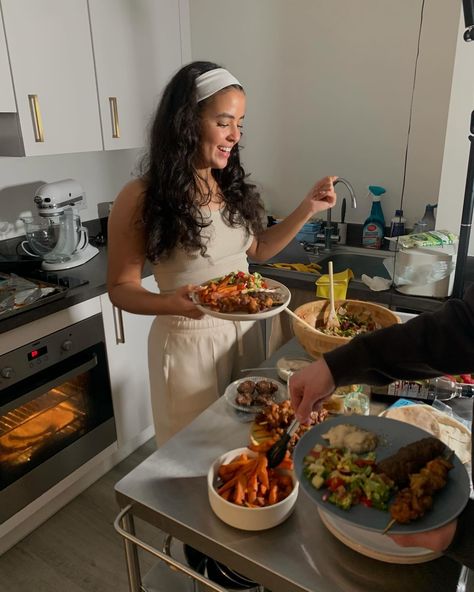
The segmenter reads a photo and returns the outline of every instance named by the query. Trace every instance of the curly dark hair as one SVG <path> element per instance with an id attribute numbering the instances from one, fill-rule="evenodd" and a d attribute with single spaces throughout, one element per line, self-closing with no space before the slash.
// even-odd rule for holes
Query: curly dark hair
<path id="1" fill-rule="evenodd" d="M 209 200 L 209 196 L 203 195 L 199 187 L 194 164 L 198 153 L 200 138 L 200 114 L 206 99 L 197 103 L 195 79 L 203 73 L 221 67 L 211 62 L 195 61 L 181 68 L 173 77 L 164 90 L 150 129 L 148 154 L 141 161 L 140 170 L 145 186 L 142 214 L 141 218 L 146 238 L 146 256 L 152 262 L 169 255 L 176 246 L 188 252 L 200 251 L 201 255 L 206 256 L 206 248 L 201 236 L 201 230 L 210 224 L 203 219 L 199 206 Z M 223 214 L 226 223 L 233 227 L 243 226 L 250 235 L 261 232 L 264 208 L 255 185 L 246 182 L 246 175 L 240 161 L 238 144 L 232 150 L 225 169 L 212 169 L 212 174 L 218 185 L 224 201 Z M 202 198 L 201 203 L 195 198 L 200 194 Z"/>

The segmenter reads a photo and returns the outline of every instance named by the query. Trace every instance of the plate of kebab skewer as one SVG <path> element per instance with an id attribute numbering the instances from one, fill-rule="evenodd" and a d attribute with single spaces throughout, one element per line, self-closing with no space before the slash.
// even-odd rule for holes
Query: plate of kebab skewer
<path id="1" fill-rule="evenodd" d="M 283 311 L 290 304 L 291 294 L 288 288 L 276 280 L 265 278 L 256 272 L 252 274 L 241 271 L 235 271 L 221 277 L 212 279 L 197 287 L 189 294 L 190 298 L 202 312 L 214 317 L 235 321 L 258 320 L 266 319 L 276 315 Z"/>
<path id="2" fill-rule="evenodd" d="M 315 426 L 300 439 L 293 454 L 296 477 L 307 495 L 323 510 L 351 524 L 371 531 L 409 534 L 435 529 L 455 519 L 465 507 L 469 498 L 470 488 L 469 475 L 458 457 L 442 442 L 418 427 L 385 417 L 352 415 L 333 418 Z"/>

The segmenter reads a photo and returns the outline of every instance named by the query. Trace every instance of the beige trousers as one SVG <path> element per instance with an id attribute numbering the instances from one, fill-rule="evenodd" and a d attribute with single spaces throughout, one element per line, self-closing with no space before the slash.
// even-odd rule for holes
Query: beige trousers
<path id="1" fill-rule="evenodd" d="M 160 316 L 155 318 L 149 334 L 148 345 L 148 357 L 152 407 L 157 444 L 160 446 L 190 422 L 223 394 L 229 383 L 241 376 L 240 372 L 241 368 L 258 366 L 265 358 L 261 328 L 258 322 L 233 322 L 206 316 L 200 320 L 194 320 L 179 316 Z"/>

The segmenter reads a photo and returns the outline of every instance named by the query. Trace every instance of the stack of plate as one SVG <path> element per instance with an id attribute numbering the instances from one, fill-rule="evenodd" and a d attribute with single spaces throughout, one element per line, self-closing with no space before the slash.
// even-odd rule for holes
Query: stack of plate
<path id="1" fill-rule="evenodd" d="M 319 515 L 323 523 L 330 532 L 339 540 L 350 548 L 368 557 L 389 563 L 408 564 L 422 563 L 439 557 L 441 554 L 426 549 L 414 547 L 401 547 L 394 542 L 386 535 L 361 528 L 349 523 L 322 509 L 318 508 Z"/>

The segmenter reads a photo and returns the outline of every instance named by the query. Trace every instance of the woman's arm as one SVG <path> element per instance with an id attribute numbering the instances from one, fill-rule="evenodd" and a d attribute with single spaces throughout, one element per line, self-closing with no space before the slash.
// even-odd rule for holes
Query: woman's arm
<path id="1" fill-rule="evenodd" d="M 255 238 L 246 254 L 253 260 L 257 262 L 264 262 L 281 251 L 294 237 L 305 223 L 315 214 L 334 206 L 336 202 L 336 195 L 333 184 L 337 177 L 335 176 L 329 176 L 322 179 L 315 184 L 295 210 L 279 223 L 270 227 Z"/>
<path id="2" fill-rule="evenodd" d="M 163 295 L 150 292 L 141 285 L 142 270 L 146 259 L 144 230 L 141 221 L 141 212 L 144 188 L 141 180 L 135 180 L 125 186 L 115 200 L 108 222 L 108 262 L 107 285 L 109 296 L 113 304 L 122 309 L 132 313 L 156 315 L 171 314 L 182 315 L 192 318 L 199 318 L 203 315 L 190 300 L 187 293 L 193 286 L 183 286 L 172 294 Z"/>

